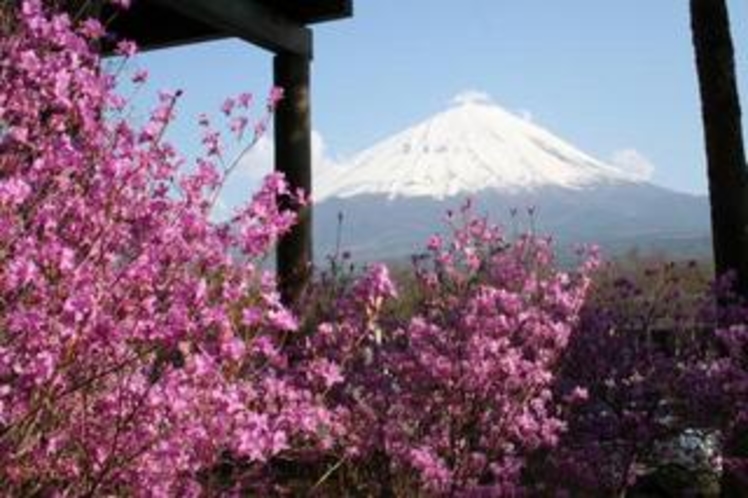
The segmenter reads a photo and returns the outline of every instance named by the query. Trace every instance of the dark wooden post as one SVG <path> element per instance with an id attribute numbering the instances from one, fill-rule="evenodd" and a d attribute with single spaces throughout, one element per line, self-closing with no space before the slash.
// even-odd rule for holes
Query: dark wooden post
<path id="1" fill-rule="evenodd" d="M 718 275 L 730 270 L 737 271 L 737 289 L 743 297 L 748 297 L 748 171 L 742 134 L 741 113 L 736 80 L 734 54 L 726 0 L 690 0 L 690 7 L 692 32 L 701 97 L 702 114 L 707 157 L 715 264 Z M 722 448 L 724 457 L 742 459 L 748 457 L 748 429 L 739 426 Z M 720 496 L 729 497 L 747 496 L 738 471 L 727 466 L 722 473 Z"/>
<path id="2" fill-rule="evenodd" d="M 701 97 L 701 102 L 708 171 L 713 243 L 716 269 L 719 276 L 729 270 L 737 271 L 737 288 L 742 295 L 748 297 L 748 171 L 742 137 L 741 113 L 737 89 L 733 50 L 727 8 L 725 0 L 691 0 L 690 4 L 692 32 Z"/>
<path id="3" fill-rule="evenodd" d="M 310 74 L 310 57 L 282 52 L 274 57 L 274 83 L 283 89 L 284 96 L 275 112 L 275 167 L 277 171 L 284 173 L 292 191 L 300 187 L 307 195 L 311 194 L 312 181 L 311 164 Z M 297 300 L 309 278 L 311 272 L 312 252 L 312 209 L 310 205 L 300 210 L 298 224 L 278 243 L 277 254 L 277 270 L 281 294 L 285 304 L 290 304 Z"/>

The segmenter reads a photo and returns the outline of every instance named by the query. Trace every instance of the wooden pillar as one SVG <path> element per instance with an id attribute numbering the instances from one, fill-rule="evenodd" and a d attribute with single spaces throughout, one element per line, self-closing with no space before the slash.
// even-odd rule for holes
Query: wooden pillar
<path id="1" fill-rule="evenodd" d="M 701 98 L 702 117 L 704 129 L 711 210 L 713 243 L 716 271 L 719 276 L 733 269 L 737 274 L 737 289 L 743 297 L 748 297 L 748 172 L 742 134 L 740 102 L 737 87 L 733 47 L 726 0 L 690 0 L 692 33 Z"/>
<path id="2" fill-rule="evenodd" d="M 310 76 L 310 57 L 283 52 L 277 54 L 274 59 L 274 84 L 283 89 L 284 95 L 275 112 L 274 132 L 275 136 L 275 170 L 284 173 L 291 189 L 301 188 L 307 195 L 311 194 L 312 181 L 311 162 Z M 290 304 L 296 301 L 310 277 L 312 257 L 312 205 L 300 209 L 299 219 L 292 231 L 280 240 L 277 250 L 277 268 L 280 290 L 284 303 Z"/>

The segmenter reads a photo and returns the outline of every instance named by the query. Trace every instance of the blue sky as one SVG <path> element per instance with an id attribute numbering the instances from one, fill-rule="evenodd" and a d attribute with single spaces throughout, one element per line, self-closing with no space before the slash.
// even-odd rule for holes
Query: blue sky
<path id="1" fill-rule="evenodd" d="M 688 16 L 688 3 L 684 0 L 354 0 L 355 16 L 351 19 L 315 26 L 315 59 L 313 69 L 313 126 L 325 155 L 339 160 L 446 107 L 455 94 L 470 89 L 486 92 L 500 105 L 516 112 L 528 113 L 534 121 L 599 159 L 609 161 L 620 155 L 654 164 L 653 182 L 682 191 L 706 193 L 706 179 L 699 105 Z M 235 39 L 143 54 L 138 63 L 150 70 L 152 89 L 179 88 L 186 90 L 180 119 L 170 136 L 187 153 L 194 152 L 198 137 L 194 122 L 200 111 L 216 112 L 224 97 L 248 90 L 263 96 L 271 83 L 272 55 Z M 743 108 L 748 108 L 748 3 L 738 0 L 728 0 Z M 243 184 L 231 188 L 244 190 Z"/>

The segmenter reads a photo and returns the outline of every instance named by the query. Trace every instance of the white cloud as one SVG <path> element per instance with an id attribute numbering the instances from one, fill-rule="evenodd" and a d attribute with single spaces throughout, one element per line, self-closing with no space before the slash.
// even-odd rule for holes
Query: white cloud
<path id="1" fill-rule="evenodd" d="M 254 184 L 259 184 L 263 177 L 274 170 L 274 146 L 273 139 L 271 135 L 266 134 L 241 158 L 239 168 L 240 173 L 245 179 L 247 178 Z M 316 129 L 311 132 L 312 159 L 313 175 L 324 174 L 327 170 L 336 166 L 335 162 L 327 156 L 327 149 L 325 141 L 322 135 Z"/>
<path id="2" fill-rule="evenodd" d="M 238 172 L 243 181 L 249 180 L 252 184 L 259 184 L 263 177 L 272 172 L 274 163 L 274 149 L 272 136 L 265 134 L 255 143 L 251 149 L 244 154 L 239 160 L 239 165 Z"/>
<path id="3" fill-rule="evenodd" d="M 212 215 L 215 220 L 225 220 L 232 214 L 237 207 L 244 204 L 259 187 L 264 177 L 274 170 L 274 145 L 272 132 L 262 136 L 239 160 L 238 166 L 224 186 L 213 210 Z M 323 137 L 318 131 L 312 130 L 312 163 L 314 184 L 317 185 L 321 178 L 339 171 L 337 163 L 328 157 L 326 145 Z"/>
<path id="4" fill-rule="evenodd" d="M 493 101 L 492 97 L 487 93 L 479 90 L 468 89 L 457 94 L 451 101 L 452 105 L 481 104 L 491 104 Z"/>
<path id="5" fill-rule="evenodd" d="M 655 170 L 654 164 L 644 155 L 635 149 L 631 148 L 626 148 L 614 152 L 611 157 L 611 163 L 624 172 L 638 180 L 648 180 L 652 178 Z"/>
<path id="6" fill-rule="evenodd" d="M 326 143 L 321 133 L 313 129 L 311 138 L 312 140 L 312 166 L 314 175 L 326 174 L 329 170 L 337 168 L 337 163 L 329 155 Z"/>
<path id="7" fill-rule="evenodd" d="M 238 167 L 222 190 L 218 203 L 214 208 L 214 218 L 219 219 L 225 219 L 240 205 L 246 202 L 259 187 L 264 177 L 275 169 L 273 134 L 266 134 L 259 139 L 256 144 L 239 159 Z M 328 156 L 326 144 L 322 134 L 313 129 L 311 137 L 312 141 L 312 162 L 314 189 L 332 175 L 340 171 L 341 166 Z"/>

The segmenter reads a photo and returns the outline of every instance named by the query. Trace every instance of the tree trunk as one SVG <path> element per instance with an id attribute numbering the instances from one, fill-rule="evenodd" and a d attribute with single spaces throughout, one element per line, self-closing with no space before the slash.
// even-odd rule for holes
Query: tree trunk
<path id="1" fill-rule="evenodd" d="M 741 126 L 741 114 L 736 82 L 733 47 L 731 39 L 728 13 L 725 0 L 690 0 L 691 24 L 701 96 L 702 110 L 707 157 L 715 263 L 717 276 L 731 270 L 736 272 L 736 290 L 743 296 L 748 297 L 748 177 Z M 745 496 L 745 490 L 740 488 L 738 477 L 725 468 L 721 484 L 721 497 Z M 727 456 L 740 456 L 747 448 L 726 448 Z"/>
<path id="2" fill-rule="evenodd" d="M 729 19 L 725 0 L 690 0 L 692 34 L 700 89 L 710 196 L 713 244 L 716 272 L 720 276 L 731 270 L 736 272 L 736 289 L 744 296 L 748 296 L 748 172 L 746 164 L 741 125 L 741 113 L 736 82 L 733 47 L 730 32 Z"/>

